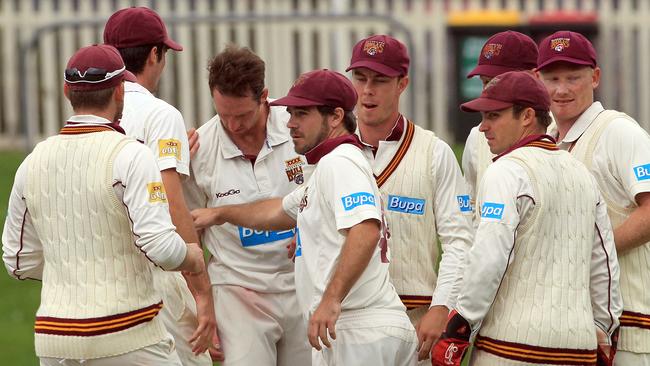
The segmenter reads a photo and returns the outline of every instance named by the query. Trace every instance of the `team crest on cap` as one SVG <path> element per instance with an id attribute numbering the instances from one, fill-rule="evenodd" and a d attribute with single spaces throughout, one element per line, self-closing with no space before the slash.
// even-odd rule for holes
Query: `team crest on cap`
<path id="1" fill-rule="evenodd" d="M 385 45 L 385 42 L 381 41 L 374 40 L 370 40 L 364 43 L 363 49 L 368 55 L 373 56 L 380 53 L 383 53 Z"/>
<path id="2" fill-rule="evenodd" d="M 300 157 L 296 157 L 296 158 L 285 161 L 285 171 L 289 182 L 294 182 L 299 185 L 304 183 L 304 174 L 302 168 L 305 164 Z"/>
<path id="3" fill-rule="evenodd" d="M 502 48 L 502 44 L 494 43 L 489 43 L 491 44 L 486 44 L 483 49 L 483 56 L 488 60 L 495 56 L 499 55 Z"/>
<path id="4" fill-rule="evenodd" d="M 485 85 L 484 90 L 485 90 L 496 85 L 500 80 L 500 78 L 498 77 L 494 77 Z"/>
<path id="5" fill-rule="evenodd" d="M 551 40 L 550 44 L 550 48 L 558 52 L 562 52 L 562 51 L 570 46 L 570 39 L 568 38 L 556 38 Z"/>

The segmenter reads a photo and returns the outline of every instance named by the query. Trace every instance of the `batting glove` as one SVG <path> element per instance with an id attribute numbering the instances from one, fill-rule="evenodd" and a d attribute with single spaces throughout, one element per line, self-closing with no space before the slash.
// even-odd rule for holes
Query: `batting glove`
<path id="1" fill-rule="evenodd" d="M 617 347 L 619 328 L 618 328 L 612 333 L 611 340 L 611 345 L 609 348 L 609 352 L 607 352 L 601 344 L 598 345 L 597 352 L 597 366 L 613 366 L 613 362 L 617 349 Z"/>
<path id="2" fill-rule="evenodd" d="M 471 332 L 471 328 L 468 322 L 454 309 L 449 315 L 446 329 L 441 336 L 440 339 L 433 348 L 431 352 L 432 366 L 460 366 L 466 351 L 469 346 L 469 340 Z"/>

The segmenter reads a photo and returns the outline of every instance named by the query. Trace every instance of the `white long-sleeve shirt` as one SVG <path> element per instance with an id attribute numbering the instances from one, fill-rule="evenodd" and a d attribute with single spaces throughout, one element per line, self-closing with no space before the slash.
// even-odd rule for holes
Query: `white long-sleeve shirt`
<path id="1" fill-rule="evenodd" d="M 124 146 L 116 156 L 113 165 L 113 187 L 118 199 L 123 202 L 126 212 L 130 218 L 135 243 L 152 262 L 166 270 L 177 268 L 185 257 L 187 249 L 185 243 L 177 233 L 169 215 L 166 199 L 150 200 L 149 188 L 157 185 L 162 187 L 162 181 L 154 157 L 147 147 L 134 140 Z M 41 279 L 43 267 L 42 245 L 36 232 L 24 199 L 25 184 L 30 156 L 27 156 L 18 168 L 10 195 L 8 212 L 2 236 L 4 264 L 9 274 L 19 279 Z M 110 121 L 96 116 L 86 115 L 78 115 L 67 119 L 79 126 L 108 125 Z"/>

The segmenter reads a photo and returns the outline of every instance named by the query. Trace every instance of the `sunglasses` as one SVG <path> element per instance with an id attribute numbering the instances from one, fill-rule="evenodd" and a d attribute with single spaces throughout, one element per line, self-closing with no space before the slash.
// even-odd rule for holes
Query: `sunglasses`
<path id="1" fill-rule="evenodd" d="M 97 83 L 106 81 L 110 79 L 123 73 L 125 69 L 125 66 L 117 70 L 110 72 L 104 69 L 91 67 L 82 72 L 76 68 L 66 69 L 64 74 L 64 78 L 66 82 L 71 83 L 78 83 L 82 82 L 87 83 Z"/>

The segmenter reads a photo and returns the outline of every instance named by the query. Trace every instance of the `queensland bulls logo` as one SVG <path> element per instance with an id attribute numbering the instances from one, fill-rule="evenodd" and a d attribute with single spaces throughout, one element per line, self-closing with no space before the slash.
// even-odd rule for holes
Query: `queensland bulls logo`
<path id="1" fill-rule="evenodd" d="M 305 164 L 300 157 L 296 157 L 296 158 L 285 161 L 285 171 L 289 182 L 294 182 L 299 185 L 304 182 L 304 174 L 302 168 Z"/>
<path id="2" fill-rule="evenodd" d="M 556 51 L 557 52 L 562 52 L 562 51 L 570 46 L 570 39 L 568 38 L 556 38 L 551 40 L 550 44 L 550 48 Z"/>
<path id="3" fill-rule="evenodd" d="M 482 53 L 485 58 L 489 60 L 490 59 L 494 57 L 499 55 L 502 48 L 502 44 L 492 43 L 485 45 Z"/>
<path id="4" fill-rule="evenodd" d="M 367 53 L 368 55 L 373 56 L 380 53 L 383 53 L 385 45 L 385 42 L 381 41 L 374 40 L 370 40 L 365 43 L 363 47 L 363 51 Z"/>

